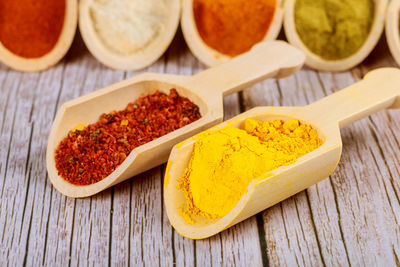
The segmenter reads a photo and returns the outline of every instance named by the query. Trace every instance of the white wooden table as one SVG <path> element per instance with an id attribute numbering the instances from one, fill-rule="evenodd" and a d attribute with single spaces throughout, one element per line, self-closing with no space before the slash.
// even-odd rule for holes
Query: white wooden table
<path id="1" fill-rule="evenodd" d="M 49 131 L 56 111 L 61 103 L 132 76 L 137 73 L 110 70 L 102 65 L 90 55 L 78 36 L 67 57 L 55 67 L 45 72 L 26 74 L 13 71 L 0 64 L 0 266 L 38 265 L 59 266 L 102 266 L 106 265 L 189 266 L 230 265 L 247 266 L 261 265 L 300 266 L 394 266 L 400 263 L 400 111 L 383 111 L 350 126 L 342 131 L 344 147 L 342 159 L 336 171 L 329 178 L 275 206 L 209 239 L 195 241 L 181 237 L 169 224 L 163 205 L 163 180 L 164 166 L 155 168 L 93 197 L 84 199 L 71 199 L 62 195 L 52 187 L 46 174 L 45 153 Z M 321 73 L 305 68 L 294 76 L 280 81 L 271 80 L 224 99 L 225 117 L 229 118 L 252 107 L 260 105 L 305 105 L 355 82 L 371 68 L 396 65 L 389 54 L 385 41 L 381 40 L 379 46 L 361 66 L 346 73 Z M 145 71 L 185 74 L 197 73 L 204 68 L 189 52 L 179 33 L 165 56 Z"/>

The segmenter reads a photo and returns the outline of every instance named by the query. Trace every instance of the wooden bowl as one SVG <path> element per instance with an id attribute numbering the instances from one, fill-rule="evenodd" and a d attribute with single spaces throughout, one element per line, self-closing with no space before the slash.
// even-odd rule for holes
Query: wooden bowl
<path id="1" fill-rule="evenodd" d="M 65 0 L 66 4 L 65 15 L 63 27 L 57 42 L 51 51 L 43 56 L 39 58 L 27 58 L 16 55 L 11 52 L 0 43 L 0 61 L 6 65 L 18 71 L 31 72 L 41 71 L 49 68 L 57 63 L 62 59 L 69 49 L 71 45 L 74 38 L 77 26 L 78 17 L 77 12 L 77 0 Z"/>
<path id="2" fill-rule="evenodd" d="M 324 71 L 345 71 L 361 63 L 370 53 L 374 48 L 379 40 L 383 30 L 388 0 L 374 0 L 375 6 L 375 17 L 368 37 L 360 49 L 353 55 L 344 59 L 336 60 L 328 60 L 324 59 L 310 51 L 303 43 L 298 35 L 295 27 L 294 8 L 296 0 L 286 0 L 284 24 L 284 28 L 287 39 L 293 45 L 303 50 L 306 55 L 306 65 L 311 68 Z"/>
<path id="3" fill-rule="evenodd" d="M 210 47 L 205 43 L 199 34 L 197 28 L 193 12 L 193 0 L 183 0 L 182 12 L 181 25 L 183 33 L 185 40 L 189 47 L 192 53 L 203 63 L 208 66 L 215 66 L 231 59 L 231 57 L 221 53 Z M 263 41 L 271 41 L 276 39 L 281 29 L 282 23 L 283 18 L 284 8 L 283 0 L 277 0 L 275 12 L 269 28 L 267 32 Z"/>
<path id="4" fill-rule="evenodd" d="M 79 28 L 85 43 L 91 53 L 101 62 L 105 65 L 113 69 L 130 70 L 136 70 L 144 68 L 152 64 L 163 55 L 172 41 L 178 28 L 180 13 L 180 0 L 171 0 L 171 3 L 169 7 L 171 9 L 165 31 L 160 34 L 146 47 L 131 55 L 121 55 L 110 50 L 102 43 L 94 29 L 90 14 L 90 8 L 93 0 L 81 0 L 79 8 L 80 13 L 79 22 Z"/>
<path id="5" fill-rule="evenodd" d="M 399 20 L 400 4 L 400 0 L 392 0 L 388 8 L 388 13 L 387 13 L 385 30 L 386 32 L 386 37 L 389 48 L 394 58 L 398 65 L 400 65 L 400 39 Z"/>

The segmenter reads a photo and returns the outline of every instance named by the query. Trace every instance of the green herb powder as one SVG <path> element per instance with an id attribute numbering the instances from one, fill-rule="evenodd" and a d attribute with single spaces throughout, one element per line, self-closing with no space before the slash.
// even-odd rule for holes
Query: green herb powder
<path id="1" fill-rule="evenodd" d="M 295 21 L 297 33 L 302 41 L 309 50 L 323 58 L 329 60 L 336 60 L 346 58 L 350 56 L 359 50 L 366 40 L 370 31 L 374 16 L 374 2 L 371 0 L 297 0 L 295 6 Z"/>

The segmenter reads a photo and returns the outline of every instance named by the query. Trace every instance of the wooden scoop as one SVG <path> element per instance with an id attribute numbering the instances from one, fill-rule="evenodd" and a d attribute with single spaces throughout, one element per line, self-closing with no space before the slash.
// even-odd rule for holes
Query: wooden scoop
<path id="1" fill-rule="evenodd" d="M 180 212 L 185 205 L 185 198 L 183 192 L 177 188 L 178 180 L 182 175 L 189 161 L 195 140 L 191 138 L 175 146 L 172 151 L 167 167 L 164 185 L 165 190 L 164 199 L 168 217 L 173 227 L 183 236 L 194 239 L 200 239 L 214 235 L 283 200 L 303 190 L 329 176 L 335 169 L 340 159 L 342 148 L 341 138 L 339 129 L 380 109 L 400 107 L 400 69 L 388 68 L 372 71 L 361 81 L 347 88 L 304 107 L 257 107 L 217 126 L 211 130 L 227 126 L 242 128 L 246 117 L 261 120 L 282 119 L 280 120 L 297 119 L 304 123 L 311 124 L 318 132 L 320 137 L 324 142 L 321 147 L 301 157 L 293 164 L 289 166 L 282 166 L 255 179 L 249 184 L 247 191 L 233 209 L 225 216 L 217 220 L 201 218 L 195 218 L 195 224 L 188 224 Z"/>
<path id="2" fill-rule="evenodd" d="M 192 76 L 186 76 L 146 73 L 105 88 L 63 104 L 59 110 L 54 121 L 48 141 L 47 154 L 47 168 L 49 177 L 55 188 L 65 195 L 72 197 L 84 197 L 92 195 L 167 161 L 171 148 L 176 144 L 193 135 L 222 121 L 223 117 L 223 96 L 240 90 L 266 78 L 281 78 L 292 74 L 302 67 L 305 57 L 301 51 L 281 41 L 266 42 L 257 46 L 251 51 L 227 63 Z M 135 101 L 138 97 L 154 93 L 157 89 L 167 94 L 171 88 L 176 88 L 179 94 L 187 97 L 199 106 L 202 118 L 188 125 L 148 143 L 134 149 L 120 166 L 106 178 L 92 185 L 80 186 L 73 185 L 59 176 L 55 166 L 54 156 L 56 148 L 69 131 L 79 124 L 88 124 L 96 122 L 101 114 L 125 108 L 128 103 Z"/>

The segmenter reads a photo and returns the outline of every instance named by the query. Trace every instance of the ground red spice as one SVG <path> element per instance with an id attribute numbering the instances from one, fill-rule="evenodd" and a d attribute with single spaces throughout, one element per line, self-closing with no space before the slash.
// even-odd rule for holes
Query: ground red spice
<path id="1" fill-rule="evenodd" d="M 70 131 L 67 136 L 60 143 L 55 153 L 55 157 L 56 167 L 60 176 L 72 184 L 81 185 L 86 185 L 95 183 L 103 179 L 113 172 L 125 159 L 133 149 L 171 132 L 201 118 L 198 106 L 191 102 L 188 98 L 179 96 L 175 89 L 171 89 L 169 95 L 159 92 L 139 98 L 136 102 L 128 104 L 124 110 L 116 111 L 106 114 L 102 114 L 100 118 L 96 123 L 88 125 L 82 130 Z"/>
<path id="2" fill-rule="evenodd" d="M 271 24 L 276 7 L 276 0 L 193 0 L 193 10 L 196 26 L 200 36 L 207 45 L 223 54 L 228 55 L 233 57 L 248 51 L 257 43 L 263 40 Z"/>
<path id="3" fill-rule="evenodd" d="M 63 26 L 66 6 L 66 0 L 0 0 L 0 41 L 4 47 L 16 55 L 27 58 L 38 58 L 50 52 L 58 41 Z"/>

